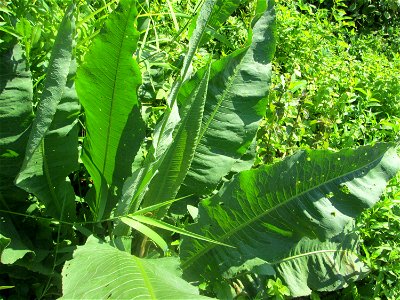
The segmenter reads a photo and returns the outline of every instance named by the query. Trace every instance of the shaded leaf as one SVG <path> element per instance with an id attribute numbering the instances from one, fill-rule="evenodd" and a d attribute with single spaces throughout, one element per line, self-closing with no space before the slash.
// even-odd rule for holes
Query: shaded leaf
<path id="1" fill-rule="evenodd" d="M 312 290 L 325 291 L 331 291 L 347 287 L 349 283 L 353 282 L 365 276 L 368 269 L 358 257 L 357 250 L 358 249 L 357 238 L 355 234 L 341 235 L 333 241 L 326 241 L 322 242 L 317 239 L 311 240 L 307 238 L 303 238 L 287 255 L 284 259 L 273 264 L 279 274 L 289 288 L 292 296 L 297 297 L 311 294 Z"/>
<path id="2" fill-rule="evenodd" d="M 0 116 L 1 120 L 0 133 L 0 193 L 9 198 L 15 192 L 6 192 L 14 188 L 14 180 L 21 167 L 23 160 L 33 114 L 32 111 L 32 101 L 33 91 L 31 74 L 27 67 L 22 50 L 19 44 L 16 44 L 10 49 L 2 51 L 0 59 Z"/>
<path id="3" fill-rule="evenodd" d="M 35 254 L 26 244 L 24 240 L 20 235 L 11 220 L 7 215 L 0 214 L 0 242 L 1 240 L 0 249 L 0 260 L 1 264 L 13 264 L 24 257 L 28 254 Z"/>

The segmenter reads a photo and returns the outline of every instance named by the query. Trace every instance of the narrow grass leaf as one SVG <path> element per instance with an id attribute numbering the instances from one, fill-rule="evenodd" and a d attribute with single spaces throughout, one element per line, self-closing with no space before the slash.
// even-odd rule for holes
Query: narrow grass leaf
<path id="1" fill-rule="evenodd" d="M 142 233 L 144 235 L 148 237 L 160 247 L 164 252 L 167 251 L 168 247 L 167 243 L 164 240 L 160 235 L 153 230 L 147 226 L 139 222 L 132 219 L 125 217 L 121 217 L 121 221 L 133 229 L 138 231 Z"/>
<path id="2" fill-rule="evenodd" d="M 207 25 L 207 29 L 204 33 L 199 45 L 201 46 L 205 44 L 216 34 L 217 30 L 221 28 L 226 21 L 240 5 L 247 0 L 216 0 L 213 8 L 212 13 L 210 20 Z M 193 31 L 196 26 L 197 16 L 193 18 L 192 22 L 189 28 L 189 35 L 193 34 Z M 222 39 L 224 38 L 222 35 Z"/>
<path id="3" fill-rule="evenodd" d="M 152 218 L 141 215 L 132 215 L 128 217 L 139 222 L 162 229 L 177 233 L 197 239 L 224 246 L 229 247 L 233 247 L 229 245 L 224 243 L 219 242 L 201 235 L 193 233 L 184 229 L 177 227 L 157 219 Z"/>
<path id="4" fill-rule="evenodd" d="M 181 108 L 182 119 L 173 135 L 173 141 L 164 155 L 155 175 L 150 184 L 142 202 L 143 207 L 151 206 L 175 197 L 188 171 L 191 164 L 198 140 L 202 123 L 204 107 L 207 96 L 207 91 L 209 76 L 209 69 L 208 69 L 198 86 L 189 97 L 185 107 Z"/>
<path id="5" fill-rule="evenodd" d="M 158 123 L 154 133 L 154 141 L 153 145 L 155 152 L 155 157 L 158 157 L 163 154 L 172 142 L 173 138 L 172 135 L 176 126 L 179 122 L 180 118 L 176 101 L 179 89 L 186 78 L 195 53 L 200 43 L 202 37 L 206 29 L 207 24 L 211 17 L 212 10 L 216 0 L 206 0 L 201 8 L 195 29 L 189 41 L 189 47 L 184 59 L 183 65 L 181 69 L 181 74 L 174 84 L 167 99 L 168 108 L 163 117 L 160 123 Z"/>

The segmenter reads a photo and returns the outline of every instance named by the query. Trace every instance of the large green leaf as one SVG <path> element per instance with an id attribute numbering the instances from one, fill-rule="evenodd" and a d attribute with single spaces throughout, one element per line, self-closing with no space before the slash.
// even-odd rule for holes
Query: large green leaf
<path id="1" fill-rule="evenodd" d="M 144 259 L 139 258 L 102 243 L 93 237 L 90 237 L 84 246 L 80 246 L 74 253 L 73 259 L 65 264 L 62 272 L 63 278 L 63 295 L 62 299 L 208 299 L 210 298 L 199 296 L 196 288 L 180 278 L 179 263 L 176 258 Z"/>
<path id="2" fill-rule="evenodd" d="M 106 209 L 107 204 L 108 191 L 117 188 L 117 193 L 121 192 L 123 182 L 132 174 L 132 162 L 143 140 L 145 132 L 137 96 L 137 90 L 141 82 L 141 74 L 137 63 L 132 56 L 137 46 L 138 32 L 135 27 L 137 15 L 135 0 L 123 0 L 110 16 L 101 32 L 94 41 L 77 73 L 76 86 L 79 98 L 85 110 L 87 135 L 85 139 L 82 159 L 92 178 L 96 189 L 97 199 L 94 207 L 96 218 L 101 219 Z"/>
<path id="3" fill-rule="evenodd" d="M 80 109 L 73 82 L 73 77 L 75 76 L 76 66 L 72 56 L 73 38 L 75 29 L 73 9 L 72 5 L 65 15 L 60 27 L 53 49 L 44 90 L 38 105 L 38 109 L 33 124 L 29 142 L 26 153 L 24 164 L 16 180 L 18 186 L 35 195 L 45 206 L 47 214 L 59 219 L 66 219 L 73 220 L 76 214 L 75 209 L 75 194 L 67 177 L 70 173 L 78 168 L 78 134 L 77 119 Z"/>
<path id="4" fill-rule="evenodd" d="M 220 274 L 227 277 L 231 276 L 232 271 L 256 259 L 274 268 L 278 275 L 286 279 L 293 278 L 293 274 L 309 272 L 307 277 L 299 277 L 295 286 L 290 286 L 293 296 L 305 294 L 305 286 L 320 290 L 334 289 L 348 277 L 352 277 L 360 268 L 350 266 L 356 264 L 354 255 L 349 255 L 342 261 L 350 267 L 338 266 L 328 268 L 325 259 L 330 259 L 337 262 L 337 256 L 342 257 L 343 250 L 352 250 L 350 246 L 338 238 L 348 224 L 365 209 L 371 207 L 377 202 L 389 179 L 393 177 L 400 168 L 400 160 L 395 149 L 384 144 L 344 150 L 337 153 L 323 150 L 309 151 L 301 151 L 282 161 L 270 166 L 264 166 L 258 169 L 241 172 L 223 186 L 219 193 L 201 203 L 199 213 L 199 222 L 187 230 L 205 235 L 213 239 L 237 247 L 233 249 L 204 243 L 196 240 L 184 240 L 181 250 L 182 266 L 187 277 L 192 277 L 199 273 L 206 278 L 211 279 Z M 336 278 L 332 283 L 330 275 Z"/>
<path id="5" fill-rule="evenodd" d="M 32 118 L 32 100 L 33 90 L 31 76 L 30 72 L 27 68 L 26 62 L 23 56 L 23 52 L 20 46 L 17 44 L 7 50 L 2 51 L 0 59 L 0 117 L 1 121 L 0 132 L 0 192 L 3 196 L 8 198 L 14 195 L 14 192 L 6 192 L 14 188 L 14 180 L 20 169 L 23 161 L 25 150 Z"/>
<path id="6" fill-rule="evenodd" d="M 272 1 L 269 1 L 267 9 L 261 14 L 257 14 L 251 38 L 246 48 L 235 52 L 229 56 L 212 64 L 209 86 L 203 119 L 203 124 L 192 165 L 184 182 L 186 193 L 196 193 L 201 195 L 214 189 L 223 176 L 229 173 L 237 162 L 247 151 L 255 135 L 260 121 L 265 111 L 271 73 L 271 60 L 275 50 L 275 39 L 274 35 L 275 14 Z M 199 83 L 205 70 L 200 70 L 194 77 L 183 86 L 178 98 L 181 103 L 185 102 L 191 92 Z"/>

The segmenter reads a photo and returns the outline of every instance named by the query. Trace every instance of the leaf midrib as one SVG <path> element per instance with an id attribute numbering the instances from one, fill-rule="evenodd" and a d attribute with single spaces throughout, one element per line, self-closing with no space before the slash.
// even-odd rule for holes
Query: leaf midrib
<path id="1" fill-rule="evenodd" d="M 113 116 L 114 108 L 116 100 L 116 85 L 119 72 L 119 67 L 121 59 L 121 54 L 123 46 L 125 40 L 124 38 L 126 33 L 132 10 L 134 6 L 134 2 L 131 2 L 130 8 L 129 9 L 128 18 L 125 19 L 125 25 L 123 29 L 123 34 L 121 35 L 121 39 L 120 46 L 118 50 L 118 58 L 116 67 L 116 71 L 114 75 L 113 86 L 113 92 L 109 117 L 109 125 L 113 125 Z M 107 170 L 107 167 L 108 159 L 107 159 L 110 147 L 110 142 L 109 144 L 111 128 L 112 126 L 108 126 L 107 130 L 106 143 L 106 148 L 104 156 L 102 170 L 102 174 L 105 174 L 105 170 Z M 109 180 L 112 180 L 113 173 L 112 175 L 111 173 L 111 179 Z"/>
<path id="2" fill-rule="evenodd" d="M 135 261 L 140 272 L 141 273 L 144 284 L 148 291 L 151 298 L 152 299 L 157 299 L 156 294 L 155 296 L 152 284 L 149 279 L 145 269 L 144 268 L 140 259 L 135 257 L 136 256 L 132 256 Z"/>
<path id="3" fill-rule="evenodd" d="M 272 211 L 277 209 L 283 206 L 297 198 L 298 198 L 305 194 L 322 186 L 329 184 L 329 183 L 344 177 L 361 170 L 365 168 L 366 166 L 374 164 L 376 161 L 381 160 L 384 156 L 385 152 L 379 155 L 375 160 L 368 162 L 362 166 L 358 168 L 339 176 L 326 181 L 318 185 L 308 189 L 300 193 L 277 205 L 244 223 L 238 226 L 233 228 L 233 230 L 226 233 L 222 235 L 220 239 L 214 239 L 220 242 L 222 242 L 241 230 L 246 227 L 272 212 Z M 187 261 L 182 262 L 181 267 L 183 270 L 188 268 L 193 262 L 206 253 L 217 246 L 216 244 L 210 244 L 205 247 L 195 255 L 186 260 Z"/>

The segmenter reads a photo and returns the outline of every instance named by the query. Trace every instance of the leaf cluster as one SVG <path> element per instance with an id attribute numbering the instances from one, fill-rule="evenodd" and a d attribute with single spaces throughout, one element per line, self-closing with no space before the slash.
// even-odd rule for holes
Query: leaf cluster
<path id="1" fill-rule="evenodd" d="M 56 15 L 29 14 L 49 7 L 44 0 L 38 7 L 22 2 L 2 11 L 6 25 L 2 31 L 0 91 L 1 110 L 0 146 L 0 259 L 0 283 L 2 296 L 10 298 L 201 298 L 248 298 L 318 296 L 317 292 L 334 291 L 353 284 L 367 274 L 368 269 L 381 272 L 377 252 L 365 247 L 366 262 L 359 261 L 359 234 L 355 231 L 354 219 L 378 201 L 387 183 L 400 170 L 400 161 L 393 143 L 382 143 L 338 151 L 325 149 L 364 145 L 379 141 L 393 141 L 396 135 L 387 133 L 368 134 L 368 125 L 349 142 L 344 125 L 328 131 L 328 121 L 341 125 L 334 113 L 339 110 L 345 125 L 364 117 L 382 123 L 381 109 L 390 116 L 400 109 L 386 98 L 397 98 L 393 82 L 378 84 L 373 89 L 353 81 L 341 83 L 343 64 L 335 68 L 332 58 L 346 48 L 348 61 L 358 61 L 356 55 L 349 50 L 352 26 L 345 17 L 336 25 L 342 42 L 338 44 L 333 35 L 325 41 L 323 35 L 332 24 L 325 20 L 327 10 L 315 11 L 309 6 L 308 14 L 318 14 L 319 26 L 311 27 L 301 5 L 278 6 L 278 22 L 296 26 L 310 38 L 315 30 L 322 30 L 307 45 L 316 51 L 299 50 L 300 33 L 284 31 L 278 38 L 281 44 L 273 67 L 276 39 L 274 1 L 232 1 L 206 0 L 202 3 L 166 0 L 166 5 L 153 5 L 148 1 L 121 0 L 117 2 L 88 2 L 55 7 Z M 257 131 L 263 118 L 265 122 L 257 137 L 268 136 L 266 150 L 274 144 L 273 158 L 287 156 L 283 160 L 255 168 Z M 40 28 L 38 24 L 56 24 L 60 21 L 54 41 L 32 40 L 33 28 Z M 391 274 L 373 288 L 376 295 L 391 288 Z M 331 73 L 318 66 L 302 64 L 302 60 L 320 60 Z M 286 134 L 270 134 L 280 126 L 286 128 Z M 393 254 L 381 256 L 388 262 L 393 260 Z M 386 64 L 396 63 L 396 56 L 386 60 Z M 370 213 L 363 223 L 378 217 Z M 270 81 L 276 89 L 269 94 Z M 264 154 L 258 150 L 259 162 Z"/>

